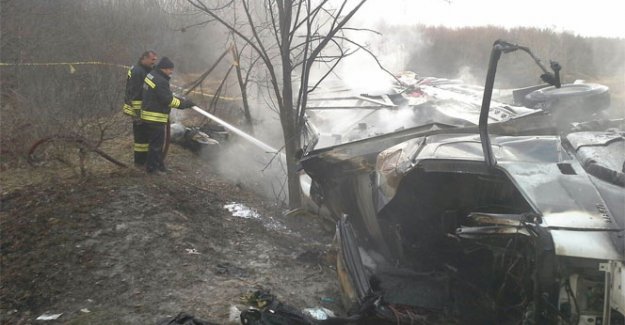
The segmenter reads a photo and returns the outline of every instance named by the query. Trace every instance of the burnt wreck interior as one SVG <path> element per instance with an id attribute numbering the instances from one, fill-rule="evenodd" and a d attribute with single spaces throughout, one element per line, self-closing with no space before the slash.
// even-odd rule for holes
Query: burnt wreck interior
<path id="1" fill-rule="evenodd" d="M 389 253 L 386 258 L 372 246 L 365 248 L 367 252 L 361 255 L 370 256 L 373 263 L 363 258 L 363 264 L 373 275 L 372 289 L 384 291 L 384 300 L 392 304 L 418 306 L 450 311 L 462 320 L 474 323 L 493 322 L 499 323 L 522 318 L 520 314 L 526 311 L 530 293 L 526 289 L 532 280 L 532 263 L 531 244 L 526 234 L 489 234 L 480 240 L 463 240 L 454 235 L 459 227 L 476 224 L 472 217 L 477 213 L 513 216 L 529 216 L 532 210 L 519 192 L 502 172 L 487 173 L 433 172 L 416 169 L 404 177 L 395 196 L 378 214 L 379 224 Z"/>

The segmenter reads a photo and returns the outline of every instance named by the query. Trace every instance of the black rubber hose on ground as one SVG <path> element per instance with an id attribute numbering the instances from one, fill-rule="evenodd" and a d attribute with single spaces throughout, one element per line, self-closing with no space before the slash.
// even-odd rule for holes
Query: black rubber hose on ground
<path id="1" fill-rule="evenodd" d="M 105 159 L 116 165 L 120 167 L 127 168 L 127 165 L 119 161 L 90 144 L 89 144 L 87 140 L 79 136 L 71 135 L 54 135 L 47 137 L 43 138 L 35 142 L 31 147 L 28 153 L 28 161 L 31 165 L 35 162 L 34 155 L 35 150 L 41 145 L 48 142 L 62 140 L 60 141 L 71 142 L 75 143 L 80 147 L 96 153 Z"/>

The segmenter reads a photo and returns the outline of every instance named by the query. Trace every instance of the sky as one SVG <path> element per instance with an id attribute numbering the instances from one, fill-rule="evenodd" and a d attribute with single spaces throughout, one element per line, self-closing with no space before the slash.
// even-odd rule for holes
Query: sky
<path id="1" fill-rule="evenodd" d="M 440 25 L 452 27 L 495 25 L 508 28 L 522 26 L 544 28 L 549 28 L 559 32 L 567 31 L 580 36 L 625 37 L 625 9 L 621 8 L 624 2 L 619 0 L 519 0 L 369 0 L 358 14 L 359 18 L 369 19 L 373 24 L 378 22 L 383 18 L 389 24 L 413 24 Z"/>

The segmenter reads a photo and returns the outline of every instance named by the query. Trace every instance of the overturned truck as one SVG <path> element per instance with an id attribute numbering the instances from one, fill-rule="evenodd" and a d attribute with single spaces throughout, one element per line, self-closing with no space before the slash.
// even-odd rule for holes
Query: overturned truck
<path id="1" fill-rule="evenodd" d="M 468 86 L 458 81 L 402 74 L 394 92 L 384 94 L 334 95 L 313 99 L 308 109 L 306 145 L 302 162 L 306 192 L 319 208 L 329 211 L 337 220 L 338 255 L 337 267 L 344 303 L 355 311 L 368 304 L 377 318 L 397 323 L 539 324 L 624 324 L 625 305 L 624 274 L 625 226 L 625 131 L 623 118 L 606 118 L 605 111 L 610 105 L 608 87 L 580 82 L 561 84 L 559 74 L 560 66 L 553 61 L 549 72 L 528 48 L 497 40 L 493 46 L 485 87 Z M 495 74 L 500 55 L 521 50 L 532 56 L 542 71 L 546 84 L 514 90 L 493 90 Z"/>

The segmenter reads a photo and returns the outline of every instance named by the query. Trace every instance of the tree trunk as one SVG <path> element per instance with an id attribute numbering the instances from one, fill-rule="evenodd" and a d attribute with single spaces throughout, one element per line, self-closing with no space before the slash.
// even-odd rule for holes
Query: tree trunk
<path id="1" fill-rule="evenodd" d="M 279 25 L 283 27 L 280 30 L 281 47 L 280 51 L 281 55 L 282 77 L 282 95 L 283 103 L 280 111 L 282 128 L 284 133 L 286 161 L 287 167 L 287 177 L 289 200 L 289 208 L 293 209 L 301 207 L 302 203 L 300 182 L 297 172 L 298 159 L 296 154 L 300 144 L 300 131 L 297 125 L 297 111 L 294 106 L 292 74 L 293 68 L 291 58 L 291 49 L 289 44 L 290 28 L 284 28 L 287 26 L 291 26 L 292 12 L 293 5 L 292 1 L 285 1 L 281 7 L 279 4 Z"/>
<path id="2" fill-rule="evenodd" d="M 295 124 L 291 124 L 285 128 L 283 124 L 283 131 L 285 135 L 285 149 L 287 169 L 287 177 L 289 200 L 289 208 L 293 209 L 296 208 L 301 207 L 302 203 L 301 190 L 299 175 L 297 173 L 298 160 L 296 155 L 299 148 L 299 133 L 295 128 Z M 292 139 L 289 141 L 286 139 Z"/>
<path id="3" fill-rule="evenodd" d="M 291 73 L 283 74 L 283 108 L 280 112 L 281 118 L 281 122 L 285 143 L 285 150 L 287 169 L 288 188 L 289 200 L 289 206 L 291 209 L 301 207 L 302 202 L 299 178 L 297 174 L 297 167 L 298 161 L 296 154 L 299 148 L 300 137 L 300 133 L 297 127 L 296 120 L 297 116 L 293 106 L 293 90 Z M 283 72 L 290 70 L 290 64 L 283 64 Z"/>
<path id="4" fill-rule="evenodd" d="M 249 104 L 247 96 L 247 92 L 246 85 L 243 80 L 240 64 L 240 60 L 241 58 L 238 51 L 236 44 L 233 44 L 232 51 L 233 58 L 235 62 L 235 67 L 237 76 L 237 80 L 239 85 L 241 94 L 244 111 L 244 115 L 249 128 L 250 135 L 254 135 L 251 113 L 250 114 Z"/>

